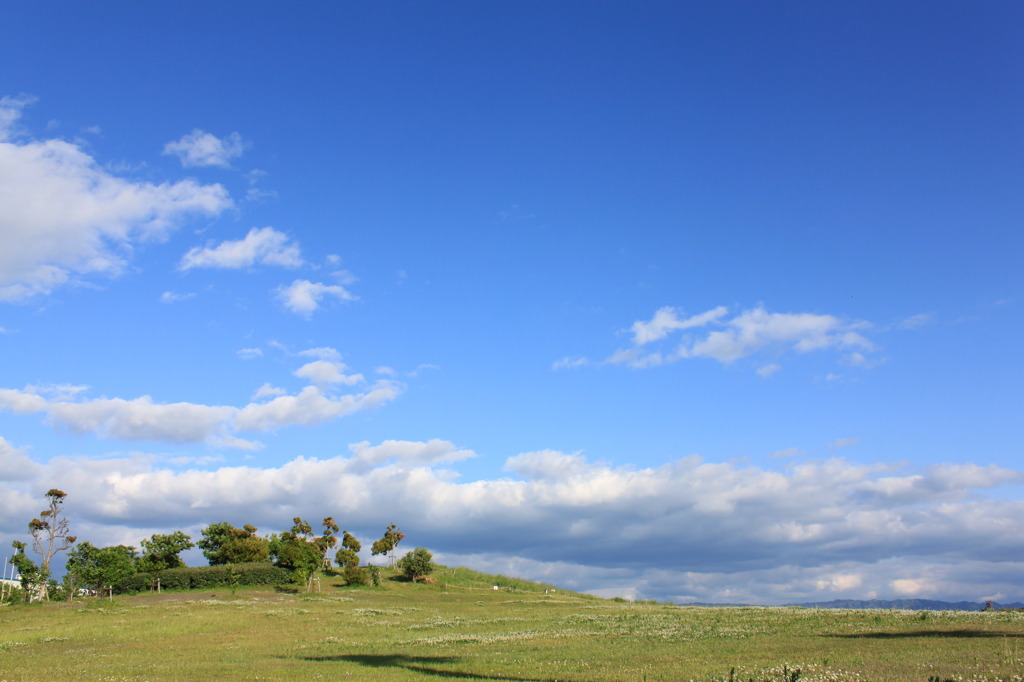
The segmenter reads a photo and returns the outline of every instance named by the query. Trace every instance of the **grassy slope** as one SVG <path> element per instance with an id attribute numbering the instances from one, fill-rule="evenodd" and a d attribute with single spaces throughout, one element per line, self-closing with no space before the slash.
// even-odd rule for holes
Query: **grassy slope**
<path id="1" fill-rule="evenodd" d="M 124 597 L 80 603 L 0 608 L 0 680 L 91 679 L 332 679 L 419 680 L 435 678 L 530 680 L 725 680 L 733 667 L 744 679 L 781 680 L 783 665 L 802 668 L 801 680 L 927 680 L 931 676 L 969 680 L 1012 680 L 1024 674 L 1024 615 L 1016 613 L 931 613 L 760 608 L 727 609 L 613 602 L 551 588 L 547 586 L 459 569 L 443 569 L 433 585 L 388 581 L 380 588 L 344 588 L 326 578 L 322 593 L 247 589 Z"/>

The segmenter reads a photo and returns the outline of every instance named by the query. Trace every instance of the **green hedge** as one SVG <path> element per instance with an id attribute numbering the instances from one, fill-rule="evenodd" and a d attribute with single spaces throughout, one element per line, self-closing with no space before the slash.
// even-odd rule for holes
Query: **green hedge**
<path id="1" fill-rule="evenodd" d="M 267 563 L 234 564 L 233 569 L 226 565 L 176 568 L 155 572 L 137 573 L 115 586 L 114 591 L 119 594 L 151 590 L 155 583 L 155 579 L 159 577 L 161 589 L 176 590 L 201 589 L 234 585 L 275 585 L 293 582 L 292 571 Z"/>

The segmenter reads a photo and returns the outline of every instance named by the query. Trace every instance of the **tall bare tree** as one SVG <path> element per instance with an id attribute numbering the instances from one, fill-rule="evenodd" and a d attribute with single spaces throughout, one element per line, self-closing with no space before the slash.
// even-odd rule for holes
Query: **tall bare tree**
<path id="1" fill-rule="evenodd" d="M 61 517 L 61 507 L 68 494 L 55 488 L 49 490 L 45 495 L 49 503 L 48 508 L 40 512 L 40 517 L 29 522 L 29 531 L 33 538 L 33 548 L 41 557 L 37 590 L 39 599 L 48 599 L 48 582 L 50 575 L 50 563 L 54 555 L 73 546 L 77 538 L 70 535 L 68 519 Z"/>

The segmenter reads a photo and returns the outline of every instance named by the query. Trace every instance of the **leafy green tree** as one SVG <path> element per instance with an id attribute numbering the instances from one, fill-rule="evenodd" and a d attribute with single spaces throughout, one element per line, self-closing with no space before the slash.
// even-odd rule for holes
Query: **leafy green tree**
<path id="1" fill-rule="evenodd" d="M 270 552 L 277 565 L 293 571 L 297 582 L 306 584 L 307 590 L 311 589 L 312 581 L 315 573 L 323 564 L 323 553 L 319 546 L 315 543 L 311 525 L 299 517 L 294 517 L 292 529 L 272 538 L 270 545 Z"/>
<path id="2" fill-rule="evenodd" d="M 336 561 L 340 568 L 357 567 L 359 563 L 358 553 L 361 549 L 361 543 L 346 530 L 343 532 L 342 547 L 336 554 Z"/>
<path id="3" fill-rule="evenodd" d="M 68 573 L 74 576 L 76 584 L 101 592 L 128 578 L 136 572 L 136 557 L 134 548 L 121 545 L 98 548 L 87 542 L 81 542 L 68 556 L 67 567 Z"/>
<path id="4" fill-rule="evenodd" d="M 333 517 L 327 517 L 323 519 L 323 534 L 312 541 L 320 554 L 320 567 L 326 569 L 331 567 L 331 561 L 327 553 L 338 544 L 337 534 L 339 527 L 334 521 Z"/>
<path id="5" fill-rule="evenodd" d="M 432 561 L 432 553 L 425 548 L 418 547 L 397 561 L 397 566 L 402 572 L 407 577 L 414 581 L 421 580 L 431 573 L 436 569 L 436 565 Z"/>
<path id="6" fill-rule="evenodd" d="M 210 565 L 216 565 L 232 563 L 249 563 L 266 562 L 270 559 L 269 541 L 256 535 L 257 528 L 248 524 L 239 529 L 227 522 L 218 522 L 209 525 L 201 531 L 203 538 L 196 543 L 202 550 Z"/>
<path id="7" fill-rule="evenodd" d="M 29 601 L 33 596 L 38 594 L 38 583 L 42 580 L 40 569 L 25 553 L 26 543 L 15 540 L 12 544 L 16 554 L 8 561 L 16 568 L 21 584 L 21 592 L 25 600 Z"/>
<path id="8" fill-rule="evenodd" d="M 371 555 L 387 555 L 392 566 L 395 562 L 394 552 L 398 544 L 405 536 L 393 522 L 388 525 L 382 538 L 374 542 L 371 548 Z"/>
<path id="9" fill-rule="evenodd" d="M 77 538 L 70 534 L 68 521 L 59 514 L 67 493 L 57 489 L 50 489 L 45 496 L 49 503 L 48 508 L 40 512 L 40 516 L 28 522 L 29 531 L 33 539 L 33 550 L 41 556 L 36 584 L 38 599 L 48 598 L 48 580 L 50 576 L 50 563 L 54 555 L 73 546 Z"/>
<path id="10" fill-rule="evenodd" d="M 142 556 L 136 561 L 139 572 L 157 571 L 172 568 L 184 567 L 185 565 L 179 554 L 195 546 L 190 537 L 179 530 L 169 535 L 153 534 L 150 539 L 141 540 Z"/>

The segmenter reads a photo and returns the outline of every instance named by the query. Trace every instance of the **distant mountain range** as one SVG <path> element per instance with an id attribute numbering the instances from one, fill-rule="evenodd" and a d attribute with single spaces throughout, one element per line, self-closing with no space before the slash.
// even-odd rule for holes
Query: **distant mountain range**
<path id="1" fill-rule="evenodd" d="M 895 600 L 834 600 L 822 602 L 809 602 L 789 605 L 810 608 L 879 609 L 920 610 L 945 610 L 980 611 L 985 608 L 985 602 L 969 602 L 965 601 L 955 602 L 925 599 L 899 599 Z M 1016 609 L 1024 608 L 1024 604 L 1019 602 L 1007 603 L 993 602 L 993 607 L 997 609 L 1011 608 Z"/>
<path id="2" fill-rule="evenodd" d="M 925 599 L 868 600 L 839 599 L 828 601 L 784 604 L 783 606 L 790 606 L 808 608 L 865 609 L 929 610 L 944 611 L 950 610 L 969 611 L 982 611 L 985 607 L 985 602 L 969 602 L 965 601 L 955 602 Z M 749 604 L 723 603 L 695 603 L 686 605 L 716 607 L 733 607 L 754 606 Z M 993 602 L 994 609 L 1024 609 L 1024 603 L 1018 602 L 1009 603 Z"/>

